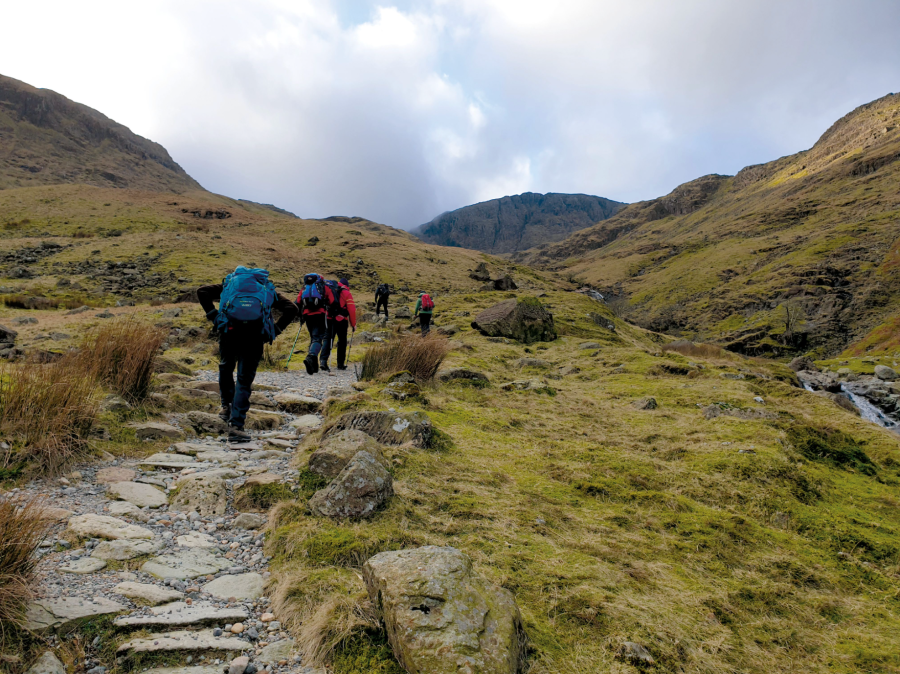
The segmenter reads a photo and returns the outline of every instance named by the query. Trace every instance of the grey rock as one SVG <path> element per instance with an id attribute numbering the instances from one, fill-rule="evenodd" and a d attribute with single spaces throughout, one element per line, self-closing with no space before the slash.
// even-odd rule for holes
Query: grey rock
<path id="1" fill-rule="evenodd" d="M 133 428 L 139 440 L 149 440 L 168 439 L 179 440 L 184 437 L 183 432 L 177 428 L 169 424 L 158 422 L 131 423 L 128 427 Z"/>
<path id="2" fill-rule="evenodd" d="M 69 519 L 68 529 L 78 537 L 100 537 L 114 540 L 121 539 L 153 539 L 153 534 L 150 530 L 134 525 L 129 524 L 119 519 L 103 515 L 89 514 L 75 516 Z"/>
<path id="3" fill-rule="evenodd" d="M 552 314 L 535 298 L 520 298 L 506 300 L 481 312 L 472 323 L 472 327 L 487 336 L 509 338 L 525 343 L 532 343 L 538 341 L 551 341 L 556 339 L 558 335 L 553 320 Z"/>
<path id="4" fill-rule="evenodd" d="M 354 457 L 329 485 L 315 493 L 309 502 L 310 509 L 316 514 L 338 520 L 368 518 L 393 495 L 392 476 L 369 452 L 360 451 Z"/>
<path id="5" fill-rule="evenodd" d="M 327 437 L 316 451 L 310 456 L 308 464 L 310 471 L 327 479 L 333 479 L 340 473 L 359 451 L 367 451 L 380 463 L 386 467 L 389 465 L 376 441 L 369 435 L 361 431 L 353 429 L 347 429 Z"/>
<path id="6" fill-rule="evenodd" d="M 288 425 L 292 428 L 301 429 L 312 429 L 319 428 L 322 424 L 322 419 L 315 415 L 310 414 L 301 416 L 291 421 Z"/>
<path id="7" fill-rule="evenodd" d="M 631 403 L 631 406 L 639 410 L 652 410 L 658 408 L 658 404 L 655 398 L 649 397 L 644 397 L 636 400 Z"/>
<path id="8" fill-rule="evenodd" d="M 168 667 L 157 668 L 142 670 L 141 674 L 222 674 L 222 668 L 217 665 L 206 665 L 202 666 Z M 185 661 L 190 663 L 190 655 Z"/>
<path id="9" fill-rule="evenodd" d="M 282 639 L 282 640 L 272 643 L 264 647 L 256 658 L 257 661 L 265 664 L 270 663 L 276 663 L 285 660 L 289 660 L 295 643 L 293 639 Z"/>
<path id="10" fill-rule="evenodd" d="M 273 397 L 279 409 L 294 414 L 312 414 L 318 412 L 322 403 L 318 399 L 296 393 L 286 392 L 277 394 Z"/>
<path id="11" fill-rule="evenodd" d="M 115 394 L 108 394 L 101 403 L 101 409 L 104 411 L 115 412 L 126 411 L 132 409 L 132 406 L 123 398 Z"/>
<path id="12" fill-rule="evenodd" d="M 243 513 L 235 517 L 230 526 L 235 529 L 242 529 L 253 530 L 262 528 L 266 525 L 267 519 L 265 516 L 253 513 Z"/>
<path id="13" fill-rule="evenodd" d="M 126 501 L 115 501 L 108 504 L 107 509 L 110 515 L 116 517 L 127 517 L 144 522 L 148 521 L 149 515 L 133 504 Z"/>
<path id="14" fill-rule="evenodd" d="M 241 651 L 248 647 L 248 642 L 238 638 L 229 636 L 214 637 L 211 630 L 203 630 L 199 631 L 180 631 L 152 634 L 145 638 L 136 638 L 124 643 L 117 649 L 117 653 L 127 653 L 210 650 L 220 650 Z"/>
<path id="15" fill-rule="evenodd" d="M 461 671 L 501 674 L 514 674 L 522 664 L 522 620 L 513 596 L 509 591 L 494 585 L 475 573 L 470 559 L 460 551 L 449 547 L 428 546 L 414 549 L 380 553 L 369 559 L 363 567 L 363 574 L 370 599 L 384 622 L 389 641 L 399 662 L 407 671 L 434 674 L 456 674 Z"/>
<path id="16" fill-rule="evenodd" d="M 422 412 L 406 412 L 363 411 L 347 413 L 341 416 L 325 434 L 323 440 L 344 430 L 350 429 L 359 430 L 369 435 L 382 445 L 400 445 L 408 443 L 414 447 L 423 448 L 429 446 L 433 433 L 433 427 L 430 418 Z"/>
<path id="17" fill-rule="evenodd" d="M 45 651 L 38 659 L 27 671 L 26 674 L 66 674 L 66 670 L 63 664 L 52 651 Z"/>
<path id="18" fill-rule="evenodd" d="M 145 555 L 157 553 L 162 547 L 161 541 L 133 540 L 121 539 L 123 540 L 103 541 L 92 550 L 91 557 L 102 560 L 124 561 Z"/>
<path id="19" fill-rule="evenodd" d="M 80 621 L 104 615 L 118 613 L 128 609 L 125 605 L 99 597 L 88 599 L 77 597 L 65 597 L 57 599 L 42 599 L 32 603 L 26 608 L 26 616 L 25 627 L 31 631 L 41 632 L 52 629 L 59 631 L 66 631 L 76 626 Z"/>
<path id="20" fill-rule="evenodd" d="M 181 512 L 196 511 L 204 517 L 224 515 L 227 507 L 227 493 L 224 478 L 219 474 L 210 471 L 187 475 L 180 478 L 176 483 L 179 491 L 170 498 L 170 510 Z"/>
<path id="21" fill-rule="evenodd" d="M 456 380 L 489 382 L 488 376 L 480 372 L 461 367 L 459 368 L 452 368 L 440 371 L 437 376 L 438 381 L 443 382 L 448 382 Z"/>
<path id="22" fill-rule="evenodd" d="M 233 597 L 240 599 L 255 599 L 263 595 L 265 581 L 260 574 L 251 572 L 242 574 L 221 576 L 203 586 L 203 590 L 215 597 L 222 599 Z"/>
<path id="23" fill-rule="evenodd" d="M 213 574 L 228 568 L 232 565 L 229 560 L 203 549 L 185 548 L 161 555 L 149 560 L 141 567 L 142 571 L 161 578 L 190 579 Z"/>
<path id="24" fill-rule="evenodd" d="M 114 622 L 117 627 L 165 627 L 195 625 L 212 622 L 238 622 L 248 619 L 248 612 L 242 608 L 220 608 L 206 602 L 190 605 L 180 600 L 160 606 L 156 606 L 150 609 L 149 614 L 119 617 Z"/>
<path id="25" fill-rule="evenodd" d="M 105 560 L 88 557 L 83 557 L 71 561 L 64 565 L 59 567 L 59 571 L 67 573 L 78 574 L 90 574 L 105 568 L 107 564 Z"/>
<path id="26" fill-rule="evenodd" d="M 184 598 L 183 593 L 175 590 L 167 589 L 149 583 L 127 582 L 122 582 L 114 587 L 113 591 L 125 597 L 143 602 L 154 606 L 160 604 L 177 601 Z"/>
<path id="27" fill-rule="evenodd" d="M 188 422 L 195 431 L 199 434 L 219 434 L 227 432 L 228 428 L 227 422 L 221 419 L 218 415 L 199 411 L 192 411 L 186 415 Z"/>
<path id="28" fill-rule="evenodd" d="M 900 375 L 890 367 L 883 365 L 876 365 L 874 369 L 875 376 L 882 381 L 896 381 Z"/>
<path id="29" fill-rule="evenodd" d="M 162 491 L 148 484 L 143 484 L 135 482 L 116 482 L 108 485 L 107 492 L 110 496 L 126 501 L 138 507 L 145 507 L 158 508 L 167 504 L 167 497 Z"/>
<path id="30" fill-rule="evenodd" d="M 232 660 L 228 667 L 227 674 L 243 674 L 249 664 L 249 658 L 246 656 L 238 656 Z"/>

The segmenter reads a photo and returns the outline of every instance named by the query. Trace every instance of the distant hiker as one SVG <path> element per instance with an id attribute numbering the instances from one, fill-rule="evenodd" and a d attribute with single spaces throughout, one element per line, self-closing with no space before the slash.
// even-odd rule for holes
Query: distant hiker
<path id="1" fill-rule="evenodd" d="M 328 336 L 327 327 L 327 307 L 335 301 L 333 293 L 327 286 L 324 277 L 316 273 L 309 273 L 304 276 L 303 280 L 304 286 L 298 295 L 297 302 L 300 307 L 301 315 L 301 323 L 305 322 L 310 335 L 310 345 L 308 353 L 303 362 L 308 374 L 313 375 L 319 371 L 319 364 L 318 357 Z M 322 369 L 328 372 L 327 361 Z"/>
<path id="2" fill-rule="evenodd" d="M 386 320 L 388 317 L 388 299 L 391 293 L 390 286 L 385 283 L 378 285 L 375 293 L 376 311 L 376 318 L 380 313 L 380 308 L 384 307 L 384 313 Z"/>
<path id="3" fill-rule="evenodd" d="M 428 293 L 422 292 L 419 295 L 415 309 L 415 316 L 419 317 L 421 328 L 421 334 L 424 336 L 428 334 L 430 330 L 430 325 L 433 313 L 434 303 L 432 299 Z"/>
<path id="4" fill-rule="evenodd" d="M 347 348 L 348 326 L 354 333 L 356 326 L 356 310 L 354 298 L 350 292 L 349 283 L 346 278 L 342 278 L 338 281 L 326 281 L 326 287 L 331 291 L 334 301 L 326 307 L 328 336 L 323 342 L 322 349 L 319 356 L 320 368 L 325 371 L 329 371 L 328 362 L 335 339 L 337 339 L 337 370 L 347 370 L 345 361 Z"/>
<path id="5" fill-rule="evenodd" d="M 238 266 L 222 283 L 200 287 L 197 292 L 199 302 L 218 332 L 220 357 L 219 370 L 219 384 L 222 406 L 219 416 L 228 423 L 230 439 L 245 440 L 251 438 L 244 428 L 252 386 L 265 344 L 273 341 L 297 315 L 296 305 L 278 293 L 270 280 L 268 270 Z M 282 313 L 277 323 L 273 320 L 272 309 Z M 237 367 L 237 384 L 232 378 Z M 212 303 L 219 299 L 219 310 Z"/>

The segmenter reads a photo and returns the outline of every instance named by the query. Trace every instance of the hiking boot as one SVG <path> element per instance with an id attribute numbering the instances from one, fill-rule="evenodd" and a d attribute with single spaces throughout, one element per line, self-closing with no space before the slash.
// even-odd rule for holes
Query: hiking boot
<path id="1" fill-rule="evenodd" d="M 308 375 L 314 375 L 318 370 L 318 365 L 317 361 L 314 356 L 307 356 L 303 362 L 306 369 Z"/>
<path id="2" fill-rule="evenodd" d="M 251 435 L 242 428 L 229 424 L 229 433 L 228 440 L 231 442 L 246 442 L 251 440 Z"/>
<path id="3" fill-rule="evenodd" d="M 325 372 L 330 372 L 330 369 L 327 363 L 321 363 L 320 365 L 320 369 Z"/>
<path id="4" fill-rule="evenodd" d="M 346 370 L 348 369 L 346 365 L 338 365 L 337 368 L 339 370 Z"/>
<path id="5" fill-rule="evenodd" d="M 232 408 L 230 404 L 228 405 L 223 405 L 218 415 L 223 421 L 227 422 L 230 421 Z"/>

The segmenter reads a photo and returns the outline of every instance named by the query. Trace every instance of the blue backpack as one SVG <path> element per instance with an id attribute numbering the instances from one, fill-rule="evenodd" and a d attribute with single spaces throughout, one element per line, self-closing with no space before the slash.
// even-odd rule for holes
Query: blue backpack
<path id="1" fill-rule="evenodd" d="M 321 309 L 326 307 L 327 303 L 324 278 L 320 274 L 311 273 L 304 276 L 304 287 L 299 298 L 303 308 L 310 311 Z"/>
<path id="2" fill-rule="evenodd" d="M 230 325 L 260 322 L 263 336 L 270 343 L 275 339 L 275 327 L 272 315 L 272 309 L 276 296 L 276 290 L 269 278 L 269 272 L 264 269 L 249 269 L 239 265 L 235 271 L 224 278 L 216 327 L 220 330 L 224 330 Z"/>

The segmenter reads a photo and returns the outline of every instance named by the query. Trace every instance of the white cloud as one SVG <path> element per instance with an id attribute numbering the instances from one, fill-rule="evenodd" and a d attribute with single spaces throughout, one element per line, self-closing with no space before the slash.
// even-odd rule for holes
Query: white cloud
<path id="1" fill-rule="evenodd" d="M 751 4 L 696 0 L 667 3 L 651 0 L 422 0 L 398 5 L 387 0 L 254 0 L 135 3 L 49 0 L 43 3 L 10 3 L 4 10 L 5 38 L 0 44 L 0 73 L 52 89 L 95 108 L 166 146 L 178 161 L 208 189 L 277 204 L 306 216 L 362 215 L 394 225 L 414 226 L 441 212 L 480 200 L 526 190 L 586 192 L 626 200 L 655 197 L 684 181 L 709 172 L 726 172 L 808 147 L 829 124 L 851 108 L 898 88 L 900 43 L 894 34 L 900 7 L 890 0 L 869 0 L 864 11 L 842 0 L 757 0 Z"/>

